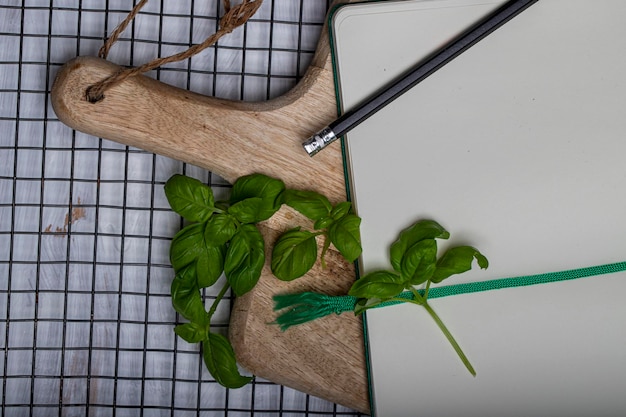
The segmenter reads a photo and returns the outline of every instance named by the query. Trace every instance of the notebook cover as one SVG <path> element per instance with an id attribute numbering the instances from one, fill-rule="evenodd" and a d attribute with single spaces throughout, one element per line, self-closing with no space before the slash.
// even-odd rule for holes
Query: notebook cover
<path id="1" fill-rule="evenodd" d="M 626 260 L 626 196 L 625 140 L 626 64 L 626 4 L 617 0 L 541 0 L 348 134 L 344 146 L 351 194 L 362 221 L 363 254 L 359 268 L 362 273 L 389 266 L 388 249 L 401 230 L 422 217 L 437 220 L 452 233 L 450 241 L 440 243 L 440 251 L 452 245 L 468 244 L 478 248 L 490 259 L 490 267 L 449 279 L 451 284 L 572 269 Z M 430 301 L 475 366 L 478 375 L 472 378 L 426 312 L 413 304 L 368 311 L 366 321 L 373 409 L 380 416 L 623 415 L 626 411 L 626 307 L 621 298 L 626 289 L 625 272 L 567 282 L 457 296 Z M 387 81 L 450 40 L 457 33 L 503 2 L 413 0 L 346 6 L 334 12 L 332 36 L 339 97 L 343 108 L 349 108 Z"/>

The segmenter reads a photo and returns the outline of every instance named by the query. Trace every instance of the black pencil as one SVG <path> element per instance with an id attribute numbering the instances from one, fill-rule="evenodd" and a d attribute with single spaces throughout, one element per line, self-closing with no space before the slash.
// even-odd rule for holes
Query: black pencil
<path id="1" fill-rule="evenodd" d="M 422 81 L 488 35 L 538 0 L 510 0 L 490 14 L 424 61 L 419 63 L 376 92 L 354 108 L 348 111 L 329 125 L 315 134 L 303 143 L 303 147 L 311 157 L 331 143 L 341 137 L 417 84 Z"/>

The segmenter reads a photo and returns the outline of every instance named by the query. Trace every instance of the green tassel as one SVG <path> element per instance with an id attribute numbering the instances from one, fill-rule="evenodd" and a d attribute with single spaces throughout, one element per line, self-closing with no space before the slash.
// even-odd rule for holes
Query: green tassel
<path id="1" fill-rule="evenodd" d="M 281 330 L 284 331 L 290 327 L 311 321 L 329 315 L 333 313 L 338 314 L 349 311 L 354 311 L 357 299 L 351 296 L 331 296 L 323 294 L 308 292 L 296 294 L 277 295 L 273 297 L 274 301 L 274 311 L 286 310 L 278 315 L 274 323 L 279 325 Z"/>

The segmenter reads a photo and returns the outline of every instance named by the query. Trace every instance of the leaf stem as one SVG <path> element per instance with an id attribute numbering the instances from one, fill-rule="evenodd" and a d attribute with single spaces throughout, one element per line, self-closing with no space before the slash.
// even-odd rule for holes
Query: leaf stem
<path id="1" fill-rule="evenodd" d="M 425 302 L 428 298 L 429 291 L 431 283 L 431 280 L 429 279 L 426 284 L 423 297 L 423 298 Z"/>
<path id="2" fill-rule="evenodd" d="M 459 345 L 454 338 L 441 319 L 427 302 L 423 302 L 424 307 L 434 320 L 438 326 L 444 334 L 468 370 L 474 377 L 477 374 L 466 356 Z"/>
<path id="3" fill-rule="evenodd" d="M 420 305 L 424 305 L 426 301 L 426 298 L 421 295 L 413 286 L 410 286 L 409 289 L 413 294 L 414 298 L 414 300 L 409 302 L 413 302 L 415 304 Z"/>
<path id="4" fill-rule="evenodd" d="M 210 323 L 211 319 L 216 310 L 219 303 L 223 298 L 230 287 L 229 283 L 227 281 L 220 292 L 216 297 L 213 302 L 208 312 L 207 313 L 207 318 Z"/>
<path id="5" fill-rule="evenodd" d="M 316 236 L 320 235 L 324 235 L 324 241 L 322 250 L 320 258 L 322 269 L 326 269 L 327 266 L 325 260 L 325 256 L 330 246 L 330 239 L 327 233 L 323 232 L 319 232 L 315 234 L 317 235 Z"/>
<path id="6" fill-rule="evenodd" d="M 216 201 L 214 205 L 213 209 L 215 213 L 223 213 L 227 212 L 229 205 L 227 201 Z"/>

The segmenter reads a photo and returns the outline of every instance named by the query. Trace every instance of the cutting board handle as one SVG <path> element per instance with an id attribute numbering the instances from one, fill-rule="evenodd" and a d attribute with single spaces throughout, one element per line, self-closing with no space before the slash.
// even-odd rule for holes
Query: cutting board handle
<path id="1" fill-rule="evenodd" d="M 284 95 L 268 101 L 258 102 L 234 101 L 205 96 L 171 86 L 145 76 L 132 77 L 106 91 L 104 100 L 94 103 L 87 101 L 85 92 L 91 85 L 120 70 L 119 66 L 99 58 L 91 57 L 78 57 L 65 64 L 58 73 L 51 92 L 52 106 L 59 119 L 68 126 L 91 135 L 108 139 L 206 168 L 231 182 L 242 175 L 258 172 L 280 178 L 290 187 L 317 190 L 336 201 L 346 198 L 339 144 L 313 158 L 309 157 L 300 145 L 304 140 L 337 117 L 327 31 L 323 29 L 313 61 L 300 82 Z"/>

